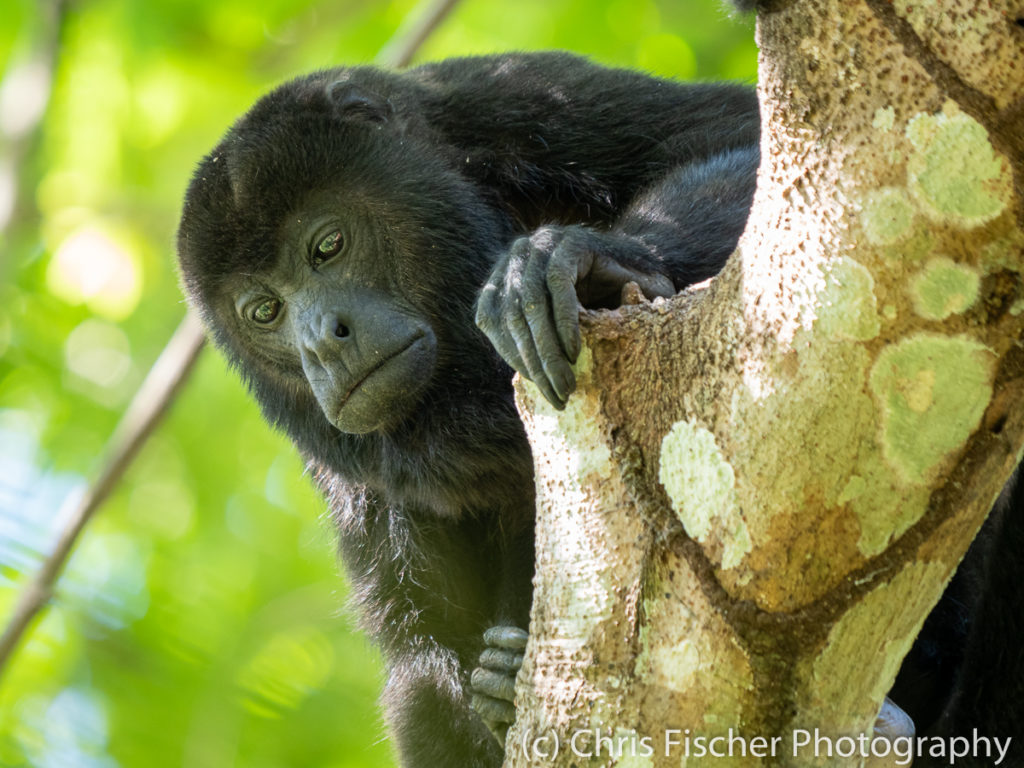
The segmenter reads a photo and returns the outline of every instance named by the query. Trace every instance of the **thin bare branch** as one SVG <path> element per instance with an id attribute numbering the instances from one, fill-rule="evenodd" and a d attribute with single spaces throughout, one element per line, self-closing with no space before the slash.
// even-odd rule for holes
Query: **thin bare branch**
<path id="1" fill-rule="evenodd" d="M 384 45 L 376 58 L 378 64 L 399 68 L 405 68 L 430 36 L 450 14 L 460 0 L 433 0 L 426 2 L 409 16 L 389 42 Z"/>
<path id="2" fill-rule="evenodd" d="M 27 628 L 52 595 L 54 586 L 81 532 L 100 506 L 112 492 L 128 467 L 170 406 L 194 366 L 203 343 L 202 329 L 192 313 L 188 313 L 149 372 L 110 439 L 98 477 L 82 494 L 69 496 L 58 518 L 66 521 L 54 548 L 18 600 L 13 615 L 0 639 L 0 673 Z"/>

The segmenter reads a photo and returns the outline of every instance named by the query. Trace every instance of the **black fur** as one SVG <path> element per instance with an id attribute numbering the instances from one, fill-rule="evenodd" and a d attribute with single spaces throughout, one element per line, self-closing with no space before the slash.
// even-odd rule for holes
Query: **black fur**
<path id="1" fill-rule="evenodd" d="M 502 749 L 468 705 L 468 672 L 478 664 L 484 630 L 496 624 L 526 627 L 531 595 L 534 503 L 530 452 L 511 398 L 511 370 L 473 324 L 478 290 L 525 243 L 584 243 L 607 260 L 676 289 L 715 274 L 733 249 L 747 216 L 757 167 L 758 115 L 753 91 L 734 85 L 685 85 L 598 67 L 566 54 L 532 54 L 449 60 L 398 74 L 363 68 L 322 71 L 284 85 L 260 100 L 200 165 L 188 190 L 178 239 L 184 285 L 215 339 L 244 378 L 269 420 L 288 434 L 306 458 L 337 519 L 341 550 L 362 624 L 382 647 L 389 673 L 383 701 L 405 766 L 497 766 Z M 613 304 L 617 284 L 599 292 L 576 286 L 585 304 Z"/>

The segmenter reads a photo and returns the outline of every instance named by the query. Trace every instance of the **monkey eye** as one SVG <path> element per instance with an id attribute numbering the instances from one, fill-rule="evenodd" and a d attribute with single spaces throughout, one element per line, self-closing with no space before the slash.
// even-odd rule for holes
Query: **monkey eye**
<path id="1" fill-rule="evenodd" d="M 256 305 L 251 313 L 251 318 L 258 324 L 266 325 L 274 322 L 277 318 L 280 312 L 282 305 L 281 300 L 276 298 L 269 298 Z"/>
<path id="2" fill-rule="evenodd" d="M 314 269 L 342 251 L 344 244 L 344 239 L 340 231 L 332 231 L 318 242 L 312 254 L 312 264 Z"/>

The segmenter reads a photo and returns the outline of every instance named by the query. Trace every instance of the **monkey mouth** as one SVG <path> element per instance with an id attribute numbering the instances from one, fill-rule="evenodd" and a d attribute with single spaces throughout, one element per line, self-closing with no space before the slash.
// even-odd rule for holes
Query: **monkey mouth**
<path id="1" fill-rule="evenodd" d="M 393 351 L 383 356 L 360 374 L 339 399 L 333 411 L 336 415 L 333 421 L 335 426 L 345 432 L 362 433 L 372 431 L 406 412 L 413 398 L 429 380 L 434 358 L 434 341 L 424 329 L 418 329 L 407 341 Z"/>
<path id="2" fill-rule="evenodd" d="M 365 382 L 378 371 L 391 361 L 404 353 L 408 350 L 420 339 L 424 336 L 424 332 L 420 331 L 415 334 L 400 348 L 394 352 L 388 355 L 383 357 L 372 366 L 348 389 L 339 402 L 338 407 L 339 412 L 344 408 L 352 394 Z"/>

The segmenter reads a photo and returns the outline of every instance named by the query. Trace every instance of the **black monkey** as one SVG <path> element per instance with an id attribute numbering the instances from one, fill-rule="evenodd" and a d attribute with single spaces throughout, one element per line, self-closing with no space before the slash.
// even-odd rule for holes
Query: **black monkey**
<path id="1" fill-rule="evenodd" d="M 501 764 L 502 750 L 484 723 L 500 734 L 512 718 L 510 674 L 520 661 L 531 596 L 534 497 L 529 449 L 512 401 L 508 359 L 560 405 L 574 386 L 567 360 L 578 347 L 575 306 L 614 306 L 624 283 L 633 279 L 648 296 L 665 295 L 717 273 L 742 232 L 754 189 L 759 118 L 753 91 L 737 85 L 686 85 L 595 66 L 571 55 L 551 53 L 448 60 L 398 74 L 367 68 L 327 70 L 287 83 L 260 100 L 201 162 L 187 193 L 178 239 L 184 287 L 218 343 L 246 381 L 269 421 L 287 432 L 306 459 L 336 518 L 343 557 L 362 624 L 382 647 L 389 674 L 383 699 L 404 765 L 481 767 Z M 551 292 L 554 324 L 537 308 Z M 474 320 L 494 338 L 497 354 Z"/>
<path id="2" fill-rule="evenodd" d="M 201 164 L 187 193 L 178 240 L 185 288 L 218 343 L 241 373 L 270 421 L 287 432 L 306 458 L 337 519 L 342 553 L 362 623 L 383 648 L 389 675 L 384 694 L 385 707 L 405 765 L 494 766 L 503 752 L 469 704 L 469 672 L 475 668 L 476 707 L 497 729 L 512 718 L 508 675 L 527 626 L 533 566 L 533 492 L 531 455 L 511 397 L 511 371 L 474 324 L 477 294 L 502 255 L 561 243 L 592 247 L 593 259 L 576 265 L 585 304 L 614 304 L 625 281 L 634 278 L 652 294 L 665 294 L 716 273 L 743 228 L 757 165 L 758 118 L 754 92 L 735 85 L 684 85 L 602 68 L 563 53 L 449 60 L 397 74 L 366 68 L 327 70 L 288 83 L 259 101 Z M 569 394 L 565 376 L 545 393 L 559 401 Z"/>

